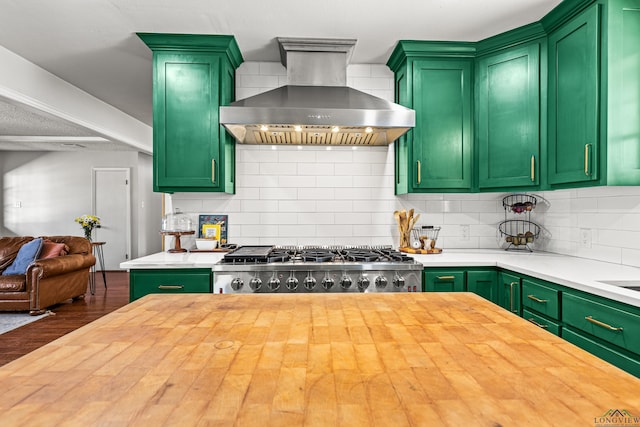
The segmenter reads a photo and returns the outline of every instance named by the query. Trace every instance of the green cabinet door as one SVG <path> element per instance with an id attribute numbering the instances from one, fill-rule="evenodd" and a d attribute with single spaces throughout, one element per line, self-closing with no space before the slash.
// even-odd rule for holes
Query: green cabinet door
<path id="1" fill-rule="evenodd" d="M 409 155 L 411 143 L 413 139 L 413 130 L 410 130 L 394 142 L 394 171 L 395 179 L 394 186 L 396 195 L 407 194 L 410 190 L 410 181 L 409 170 L 410 160 Z M 408 94 L 410 82 L 407 76 L 407 65 L 405 64 L 396 71 L 394 80 L 395 90 L 395 103 L 412 108 Z"/>
<path id="2" fill-rule="evenodd" d="M 606 107 L 602 108 L 607 114 L 607 185 L 640 185 L 640 18 L 640 0 L 616 0 L 607 2 L 608 11 L 607 34 L 607 62 Z"/>
<path id="3" fill-rule="evenodd" d="M 429 268 L 424 270 L 424 290 L 428 292 L 465 292 L 465 274 L 464 270 L 446 270 Z"/>
<path id="4" fill-rule="evenodd" d="M 471 178 L 472 134 L 471 127 L 472 107 L 471 82 L 472 60 L 425 60 L 413 61 L 413 107 L 416 112 L 416 125 L 412 132 L 413 143 L 411 173 L 413 190 L 448 191 L 454 190 L 463 191 L 471 191 L 472 182 Z"/>
<path id="5" fill-rule="evenodd" d="M 153 127 L 154 151 L 153 155 L 154 175 L 153 183 L 154 191 L 165 192 L 212 191 L 233 193 L 235 189 L 234 183 L 235 143 L 219 123 L 219 105 L 231 102 L 234 96 L 234 71 L 243 62 L 233 36 L 156 34 L 137 34 L 153 50 Z"/>
<path id="6" fill-rule="evenodd" d="M 219 89 L 220 71 L 220 60 L 216 55 L 175 53 L 158 53 L 155 57 L 156 84 L 154 90 L 154 191 L 171 190 L 177 191 L 188 188 L 208 189 L 212 190 L 220 187 L 220 147 L 218 115 L 216 106 L 220 103 Z"/>
<path id="7" fill-rule="evenodd" d="M 548 177 L 550 185 L 583 183 L 597 180 L 599 176 L 599 165 L 600 143 L 599 133 L 600 41 L 600 5 L 594 4 L 551 34 L 548 39 L 549 57 L 548 69 L 549 89 L 548 109 L 549 121 L 548 150 Z"/>
<path id="8" fill-rule="evenodd" d="M 540 58 L 541 44 L 537 42 L 483 57 L 477 61 L 477 104 L 478 184 L 480 189 L 511 188 L 537 188 L 540 182 L 540 125 Z"/>
<path id="9" fill-rule="evenodd" d="M 488 270 L 482 271 L 468 270 L 466 282 L 467 284 L 467 291 L 472 292 L 494 303 L 498 304 L 499 299 L 498 294 L 498 281 L 497 272 L 494 270 Z"/>
<path id="10" fill-rule="evenodd" d="M 149 294 L 182 293 L 212 293 L 212 273 L 211 269 L 151 269 L 149 270 L 130 270 L 130 302 Z"/>
<path id="11" fill-rule="evenodd" d="M 518 315 L 521 315 L 522 310 L 521 305 L 521 277 L 517 275 L 500 271 L 498 274 L 498 304 L 509 311 Z"/>

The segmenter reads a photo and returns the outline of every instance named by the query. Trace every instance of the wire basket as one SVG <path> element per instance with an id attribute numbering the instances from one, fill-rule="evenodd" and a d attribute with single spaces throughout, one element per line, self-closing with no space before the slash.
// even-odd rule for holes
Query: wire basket
<path id="1" fill-rule="evenodd" d="M 529 244 L 534 243 L 540 236 L 541 229 L 539 225 L 530 221 L 524 220 L 505 220 L 499 224 L 498 228 L 501 235 L 509 245 L 506 249 L 512 248 L 516 249 L 523 248 L 531 251 Z"/>
<path id="2" fill-rule="evenodd" d="M 412 229 L 412 235 L 413 241 L 419 241 L 421 244 L 421 248 L 426 249 L 430 249 L 435 247 L 435 243 L 437 240 L 441 227 L 431 226 L 423 226 L 421 227 L 417 227 Z"/>

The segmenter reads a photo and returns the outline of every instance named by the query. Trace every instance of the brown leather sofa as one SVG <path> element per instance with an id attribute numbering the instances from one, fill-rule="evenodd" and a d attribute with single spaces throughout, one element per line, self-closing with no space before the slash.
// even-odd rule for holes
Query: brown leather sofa
<path id="1" fill-rule="evenodd" d="M 0 238 L 0 311 L 29 311 L 31 315 L 43 314 L 47 307 L 72 299 L 83 298 L 87 290 L 91 265 L 95 264 L 95 258 L 92 253 L 91 244 L 86 238 L 74 236 L 42 236 L 43 239 L 47 239 L 57 243 L 65 243 L 68 247 L 67 254 L 50 258 L 36 260 L 28 266 L 25 275 L 5 275 L 1 274 L 14 261 L 21 246 L 35 238 L 24 235 L 24 237 L 4 237 Z"/>

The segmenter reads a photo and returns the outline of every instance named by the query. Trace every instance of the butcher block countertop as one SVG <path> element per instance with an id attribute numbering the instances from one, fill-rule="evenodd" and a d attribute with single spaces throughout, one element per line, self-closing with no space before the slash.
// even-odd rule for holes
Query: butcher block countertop
<path id="1" fill-rule="evenodd" d="M 329 294 L 218 295 L 206 294 L 149 295 L 0 368 L 0 410 L 2 426 L 12 425 L 131 425 L 148 426 L 177 425 L 264 426 L 268 425 L 423 426 L 594 426 L 594 420 L 612 409 L 640 415 L 640 380 L 471 293 Z"/>

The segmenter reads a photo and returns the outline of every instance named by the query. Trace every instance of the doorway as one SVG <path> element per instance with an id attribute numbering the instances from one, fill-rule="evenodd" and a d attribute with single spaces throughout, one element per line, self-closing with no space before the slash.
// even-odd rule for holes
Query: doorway
<path id="1" fill-rule="evenodd" d="M 103 247 L 105 270 L 120 270 L 120 263 L 130 259 L 131 249 L 131 213 L 130 168 L 93 168 L 93 212 L 100 218 L 101 224 L 100 228 L 95 229 L 95 241 L 107 242 Z M 101 268 L 100 264 L 96 266 L 97 270 Z"/>

